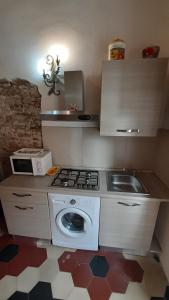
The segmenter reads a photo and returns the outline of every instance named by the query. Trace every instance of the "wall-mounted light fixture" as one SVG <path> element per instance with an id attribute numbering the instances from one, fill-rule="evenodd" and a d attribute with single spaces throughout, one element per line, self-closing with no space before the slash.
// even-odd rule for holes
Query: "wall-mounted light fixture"
<path id="1" fill-rule="evenodd" d="M 48 95 L 54 94 L 58 96 L 60 95 L 60 91 L 57 87 L 57 85 L 60 81 L 60 77 L 59 73 L 60 69 L 60 61 L 58 57 L 59 56 L 56 56 L 56 60 L 52 55 L 47 55 L 46 60 L 46 64 L 48 64 L 50 68 L 48 73 L 45 72 L 45 69 L 43 69 L 43 76 L 45 85 L 50 88 L 48 92 Z"/>
<path id="2" fill-rule="evenodd" d="M 50 88 L 48 92 L 48 95 L 54 94 L 58 96 L 60 95 L 62 90 L 64 90 L 64 75 L 63 68 L 64 62 L 68 60 L 69 55 L 69 51 L 67 47 L 65 45 L 61 44 L 54 44 L 49 47 L 47 52 L 48 54 L 45 61 L 44 60 L 44 59 L 39 60 L 38 65 L 38 69 L 41 74 L 43 69 L 43 77 L 45 85 Z"/>

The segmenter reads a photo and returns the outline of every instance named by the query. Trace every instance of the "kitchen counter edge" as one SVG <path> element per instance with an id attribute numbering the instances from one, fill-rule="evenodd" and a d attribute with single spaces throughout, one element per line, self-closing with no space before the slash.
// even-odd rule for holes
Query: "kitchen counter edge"
<path id="1" fill-rule="evenodd" d="M 73 195 L 77 195 L 82 194 L 88 196 L 112 197 L 114 196 L 125 197 L 127 196 L 148 199 L 156 201 L 165 202 L 169 202 L 169 188 L 152 172 L 137 172 L 136 175 L 141 181 L 145 186 L 149 192 L 150 195 L 144 195 L 133 193 L 135 194 L 128 193 L 108 192 L 106 184 L 106 171 L 99 171 L 100 181 L 100 191 L 79 190 L 71 189 L 66 188 L 52 187 L 50 185 L 53 179 L 53 176 L 40 176 L 12 175 L 5 179 L 0 183 L 0 190 L 10 190 L 18 189 L 24 191 L 44 192 L 51 193 L 56 193 Z"/>

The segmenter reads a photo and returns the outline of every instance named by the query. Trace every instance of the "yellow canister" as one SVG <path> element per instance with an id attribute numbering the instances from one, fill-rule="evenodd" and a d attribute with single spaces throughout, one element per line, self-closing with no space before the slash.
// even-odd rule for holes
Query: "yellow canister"
<path id="1" fill-rule="evenodd" d="M 124 59 L 125 55 L 125 52 L 126 44 L 122 39 L 118 39 L 118 38 L 111 41 L 113 42 L 109 44 L 108 51 L 108 59 L 111 60 L 117 60 Z"/>

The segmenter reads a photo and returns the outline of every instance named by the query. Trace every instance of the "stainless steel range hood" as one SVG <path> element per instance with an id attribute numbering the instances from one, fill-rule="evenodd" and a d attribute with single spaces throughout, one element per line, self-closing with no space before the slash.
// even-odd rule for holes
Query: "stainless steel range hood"
<path id="1" fill-rule="evenodd" d="M 83 75 L 82 71 L 65 71 L 63 80 L 62 85 L 62 89 L 59 88 L 61 93 L 59 97 L 60 97 L 64 108 L 64 110 L 58 110 L 42 111 L 41 114 L 42 126 L 46 126 L 69 127 L 99 127 L 99 119 L 98 115 L 92 115 L 94 114 L 89 115 L 84 113 L 84 84 Z M 72 111 L 72 108 L 78 111 L 76 112 Z"/>
<path id="2" fill-rule="evenodd" d="M 47 126 L 67 127 L 98 127 L 99 125 L 99 116 L 94 114 L 85 114 L 82 112 L 74 112 L 67 110 L 55 110 L 51 111 L 45 111 L 41 112 L 40 116 L 42 121 L 42 126 Z"/>

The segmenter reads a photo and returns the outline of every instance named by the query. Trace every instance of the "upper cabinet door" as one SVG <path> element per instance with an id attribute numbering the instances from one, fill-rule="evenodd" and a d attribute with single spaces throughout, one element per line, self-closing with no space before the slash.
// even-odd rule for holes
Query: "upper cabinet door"
<path id="1" fill-rule="evenodd" d="M 102 82 L 101 105 L 101 115 L 100 134 L 106 136 L 156 136 L 159 127 L 164 99 L 164 91 L 166 75 L 168 64 L 168 58 L 161 58 L 159 59 L 138 59 L 115 61 L 106 61 L 103 63 Z"/>

